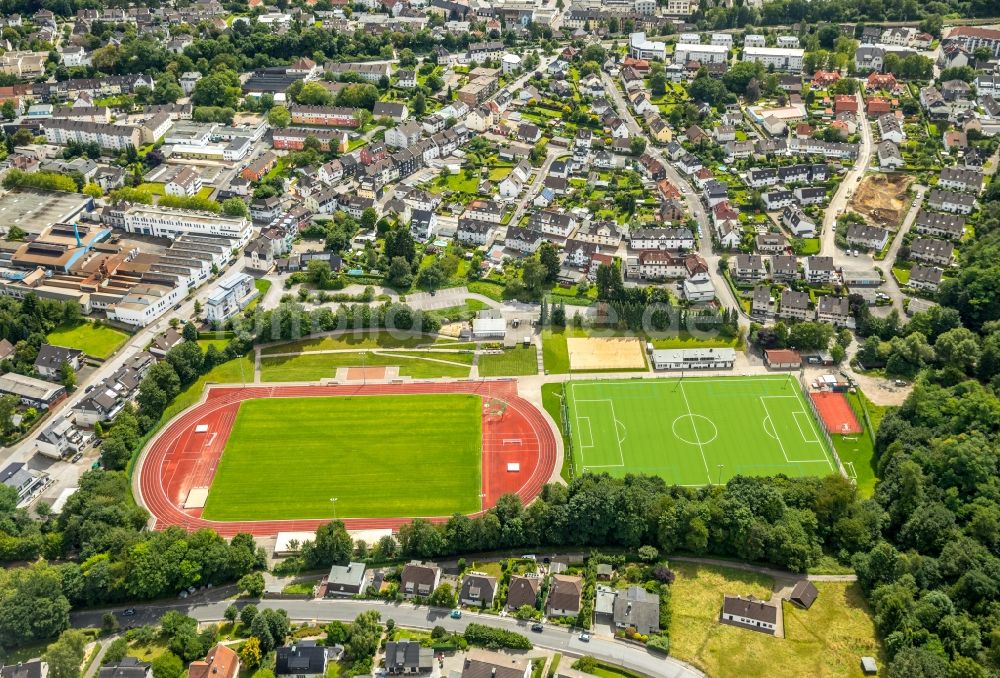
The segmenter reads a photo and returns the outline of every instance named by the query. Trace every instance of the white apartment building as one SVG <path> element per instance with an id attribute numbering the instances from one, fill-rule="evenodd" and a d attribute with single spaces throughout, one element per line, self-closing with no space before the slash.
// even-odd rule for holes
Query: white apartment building
<path id="1" fill-rule="evenodd" d="M 153 284 L 139 284 L 132 288 L 123 298 L 120 302 L 110 307 L 107 312 L 109 318 L 134 327 L 144 327 L 178 303 L 186 296 L 188 289 L 184 283 L 175 287 Z"/>
<path id="2" fill-rule="evenodd" d="M 760 63 L 767 67 L 773 66 L 777 70 L 781 70 L 793 72 L 798 72 L 802 71 L 804 50 L 799 48 L 778 48 L 756 47 L 748 47 L 743 50 L 743 61 L 752 61 Z"/>
<path id="3" fill-rule="evenodd" d="M 234 246 L 242 248 L 248 243 L 252 232 L 252 224 L 247 218 L 212 213 L 137 204 L 123 207 L 119 206 L 105 208 L 102 218 L 103 223 L 134 233 L 174 239 L 185 233 L 196 235 L 214 235 L 226 237 L 234 241 Z"/>
<path id="4" fill-rule="evenodd" d="M 47 143 L 58 145 L 66 145 L 72 142 L 84 144 L 94 143 L 105 149 L 124 150 L 130 146 L 137 147 L 141 144 L 142 135 L 139 127 L 109 124 L 70 119 L 49 119 L 44 121 L 43 127 Z"/>
<path id="5" fill-rule="evenodd" d="M 644 32 L 638 32 L 630 34 L 629 53 L 633 58 L 661 60 L 665 59 L 666 53 L 666 46 L 664 42 L 648 40 Z"/>
<path id="6" fill-rule="evenodd" d="M 230 318 L 247 306 L 258 294 L 253 278 L 245 273 L 239 273 L 221 282 L 219 286 L 208 298 L 205 305 L 206 319 L 210 322 L 221 322 Z"/>
<path id="7" fill-rule="evenodd" d="M 690 61 L 697 61 L 703 64 L 712 63 L 727 63 L 729 54 L 729 48 L 721 45 L 679 44 L 675 45 L 674 59 L 675 63 L 684 64 Z"/>

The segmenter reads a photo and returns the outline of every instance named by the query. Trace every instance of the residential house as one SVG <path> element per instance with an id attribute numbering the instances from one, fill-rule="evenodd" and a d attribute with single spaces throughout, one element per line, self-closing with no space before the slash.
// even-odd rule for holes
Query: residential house
<path id="1" fill-rule="evenodd" d="M 822 284 L 832 282 L 836 274 L 832 256 L 810 256 L 805 259 L 803 267 L 804 278 L 807 283 L 812 284 Z"/>
<path id="2" fill-rule="evenodd" d="M 762 279 L 766 276 L 766 270 L 764 265 L 763 258 L 759 255 L 739 254 L 731 259 L 731 267 L 733 276 L 738 282 L 745 283 L 751 283 L 756 282 Z"/>
<path id="3" fill-rule="evenodd" d="M 400 584 L 399 589 L 405 598 L 410 599 L 417 597 L 426 598 L 436 589 L 440 581 L 441 570 L 435 563 L 424 563 L 416 561 L 412 561 L 403 567 L 400 577 Z"/>
<path id="4" fill-rule="evenodd" d="M 580 611 L 582 607 L 582 598 L 583 582 L 582 577 L 556 574 L 550 576 L 550 588 L 548 598 L 546 602 L 546 615 L 550 617 L 575 617 Z"/>
<path id="5" fill-rule="evenodd" d="M 830 323 L 836 326 L 841 327 L 847 326 L 852 320 L 849 301 L 846 297 L 836 297 L 829 295 L 824 295 L 819 297 L 816 316 L 818 321 Z"/>
<path id="6" fill-rule="evenodd" d="M 386 642 L 384 656 L 385 672 L 390 675 L 407 675 L 428 673 L 434 668 L 434 649 L 427 647 L 422 647 L 419 641 L 413 640 L 400 640 Z"/>
<path id="7" fill-rule="evenodd" d="M 801 205 L 809 205 L 822 204 L 826 199 L 826 188 L 822 187 L 797 187 L 792 191 L 796 198 Z"/>
<path id="8" fill-rule="evenodd" d="M 496 577 L 474 572 L 466 574 L 463 578 L 459 594 L 459 602 L 464 605 L 491 608 L 497 589 L 497 581 Z"/>
<path id="9" fill-rule="evenodd" d="M 770 286 L 766 284 L 762 284 L 755 287 L 752 294 L 751 305 L 751 316 L 763 317 L 764 318 L 769 317 L 773 312 L 773 300 Z"/>
<path id="10" fill-rule="evenodd" d="M 46 344 L 42 344 L 39 348 L 33 367 L 40 377 L 48 380 L 63 381 L 62 369 L 64 364 L 68 364 L 70 369 L 75 373 L 81 368 L 84 355 L 82 351 L 77 349 Z"/>
<path id="11" fill-rule="evenodd" d="M 756 235 L 756 247 L 757 251 L 763 254 L 780 254 L 787 248 L 788 244 L 785 238 L 782 234 L 769 232 Z"/>
<path id="12" fill-rule="evenodd" d="M 948 266 L 951 262 L 954 251 L 954 245 L 948 241 L 926 238 L 915 238 L 910 245 L 910 255 L 911 259 L 921 262 L 943 266 Z"/>
<path id="13" fill-rule="evenodd" d="M 275 665 L 274 672 L 276 676 L 293 676 L 297 678 L 304 678 L 315 677 L 324 678 L 326 674 L 328 661 L 327 648 L 315 645 L 314 641 L 303 641 L 299 640 L 288 646 L 283 646 L 276 649 Z"/>
<path id="14" fill-rule="evenodd" d="M 774 635 L 776 630 L 778 607 L 770 602 L 757 600 L 752 597 L 744 598 L 737 596 L 724 595 L 724 600 L 720 620 L 724 623 L 760 631 Z"/>
<path id="15" fill-rule="evenodd" d="M 934 188 L 930 192 L 928 200 L 928 204 L 933 208 L 940 211 L 945 212 L 968 215 L 972 212 L 975 206 L 975 196 L 965 193 L 961 193 L 953 191 Z"/>
<path id="16" fill-rule="evenodd" d="M 887 140 L 883 140 L 877 144 L 877 159 L 880 168 L 884 170 L 894 170 L 904 166 L 905 161 L 897 145 L 893 141 Z"/>
<path id="17" fill-rule="evenodd" d="M 542 580 L 539 575 L 531 573 L 524 575 L 512 575 L 508 585 L 506 606 L 509 611 L 514 611 L 524 606 L 535 607 L 541 587 Z"/>
<path id="18" fill-rule="evenodd" d="M 876 252 L 880 251 L 886 246 L 889 241 L 890 235 L 889 231 L 872 225 L 855 223 L 850 225 L 847 232 L 846 239 L 849 245 L 872 250 Z"/>
<path id="19" fill-rule="evenodd" d="M 325 579 L 321 583 L 320 588 L 325 597 L 347 597 L 359 595 L 364 593 L 366 581 L 366 567 L 364 563 L 350 562 L 346 565 L 333 565 Z"/>
<path id="20" fill-rule="evenodd" d="M 405 104 L 392 102 L 376 102 L 373 107 L 372 114 L 373 118 L 388 118 L 398 123 L 407 120 L 409 113 L 407 106 Z"/>
<path id="21" fill-rule="evenodd" d="M 152 678 L 152 672 L 151 663 L 145 662 L 140 662 L 136 657 L 125 657 L 120 660 L 113 663 L 102 665 L 97 671 L 98 678 Z M 13 676 L 7 676 L 5 672 L 2 678 L 16 678 Z"/>
<path id="22" fill-rule="evenodd" d="M 949 240 L 960 240 L 964 233 L 965 219 L 961 216 L 932 212 L 922 209 L 918 213 L 914 225 L 914 230 L 919 233 Z"/>
<path id="23" fill-rule="evenodd" d="M 793 255 L 773 255 L 770 260 L 770 267 L 771 277 L 774 282 L 788 283 L 799 279 L 798 258 Z"/>
<path id="24" fill-rule="evenodd" d="M 694 235 L 692 231 L 684 226 L 674 228 L 642 228 L 633 230 L 629 234 L 629 247 L 637 250 L 690 250 L 694 248 Z"/>
<path id="25" fill-rule="evenodd" d="M 806 320 L 811 318 L 812 314 L 809 307 L 810 303 L 809 294 L 805 292 L 797 291 L 790 288 L 784 288 L 781 293 L 779 309 L 777 315 L 779 318 L 789 320 Z"/>
<path id="26" fill-rule="evenodd" d="M 658 595 L 650 593 L 638 586 L 632 586 L 617 595 L 613 606 L 613 618 L 615 626 L 622 629 L 634 629 L 638 633 L 645 635 L 659 631 L 659 614 L 660 600 Z"/>
<path id="27" fill-rule="evenodd" d="M 810 238 L 815 236 L 816 230 L 816 224 L 798 205 L 791 205 L 784 208 L 782 212 L 782 223 L 791 231 L 794 236 L 802 238 Z"/>
<path id="28" fill-rule="evenodd" d="M 217 644 L 208 652 L 205 660 L 196 660 L 189 665 L 188 678 L 235 678 L 239 675 L 240 660 L 236 652 L 227 645 Z"/>
<path id="29" fill-rule="evenodd" d="M 908 286 L 925 291 L 936 291 L 940 284 L 943 274 L 943 270 L 938 267 L 919 264 L 915 264 L 911 267 Z"/>
<path id="30" fill-rule="evenodd" d="M 978 194 L 981 189 L 983 181 L 983 172 L 979 169 L 974 169 L 955 167 L 946 167 L 941 169 L 939 176 L 938 187 L 943 189 L 973 193 Z"/>

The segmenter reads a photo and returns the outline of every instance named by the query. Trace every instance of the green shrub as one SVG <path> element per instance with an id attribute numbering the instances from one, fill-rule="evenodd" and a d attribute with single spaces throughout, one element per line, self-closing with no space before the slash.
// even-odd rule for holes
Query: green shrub
<path id="1" fill-rule="evenodd" d="M 464 636 L 468 644 L 494 649 L 518 649 L 529 650 L 533 648 L 531 641 L 525 636 L 514 632 L 474 623 L 467 626 Z"/>

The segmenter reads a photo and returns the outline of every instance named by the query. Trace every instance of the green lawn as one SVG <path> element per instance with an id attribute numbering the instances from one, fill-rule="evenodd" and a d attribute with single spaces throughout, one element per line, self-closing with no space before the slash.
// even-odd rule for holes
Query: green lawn
<path id="1" fill-rule="evenodd" d="M 242 402 L 209 493 L 203 516 L 212 520 L 302 519 L 313 518 L 356 517 L 440 516 L 479 511 L 481 480 L 481 398 L 470 394 L 259 399 Z M 415 469 L 424 469 L 420 482 L 412 482 Z M 388 434 L 384 423 L 391 422 L 394 434 Z"/>
<path id="2" fill-rule="evenodd" d="M 227 346 L 231 339 L 225 339 L 209 338 L 203 339 L 199 338 L 197 342 L 199 346 L 204 351 L 210 346 L 215 346 L 217 350 L 222 351 Z"/>
<path id="3" fill-rule="evenodd" d="M 74 348 L 81 350 L 87 355 L 100 359 L 105 359 L 111 355 L 128 339 L 129 335 L 125 332 L 106 325 L 100 325 L 87 321 L 81 321 L 73 325 L 61 325 L 48 334 L 47 341 L 53 345 Z"/>
<path id="4" fill-rule="evenodd" d="M 492 354 L 479 356 L 478 369 L 481 377 L 523 376 L 537 374 L 537 351 L 535 345 L 527 347 L 520 346 L 505 350 L 500 354 Z"/>
<path id="5" fill-rule="evenodd" d="M 306 353 L 289 357 L 263 357 L 261 362 L 262 382 L 302 381 L 317 381 L 323 378 L 334 378 L 338 367 L 379 366 L 399 366 L 399 375 L 417 378 L 468 377 L 472 365 L 473 353 L 453 353 L 405 352 L 389 354 L 366 352 L 341 353 Z"/>
<path id="6" fill-rule="evenodd" d="M 565 431 L 562 418 L 563 388 L 563 383 L 550 383 L 541 385 L 542 404 L 545 410 L 556 424 L 558 430 L 563 440 L 565 450 L 571 450 L 571 442 Z M 563 458 L 563 465 L 560 471 L 562 478 L 568 483 L 573 479 L 572 460 L 572 454 L 565 454 Z"/>
<path id="7" fill-rule="evenodd" d="M 307 338 L 301 340 L 269 346 L 262 349 L 262 355 L 267 355 L 341 349 L 390 348 L 413 348 L 434 343 L 434 336 L 418 334 L 407 334 L 377 330 L 368 332 L 352 332 L 321 337 Z"/>
<path id="8" fill-rule="evenodd" d="M 862 677 L 858 657 L 865 655 L 875 656 L 881 665 L 885 663 L 876 638 L 872 616 L 857 583 L 815 582 L 819 597 L 809 610 L 801 610 L 787 603 L 783 604 L 785 639 L 718 623 L 723 592 L 770 599 L 773 582 L 769 577 L 731 569 L 673 561 L 669 564 L 678 576 L 671 588 L 672 620 L 670 630 L 671 654 L 698 667 L 711 676 L 739 676 L 743 678 L 821 678 Z"/>
<path id="9" fill-rule="evenodd" d="M 830 435 L 843 465 L 852 465 L 856 478 L 858 492 L 862 498 L 870 498 L 874 492 L 876 481 L 876 463 L 874 448 L 874 438 L 878 427 L 888 408 L 876 406 L 869 401 L 860 392 L 845 395 L 857 412 L 862 409 L 861 400 L 864 399 L 874 430 L 869 430 L 862 417 L 858 417 L 865 431 L 859 436 Z"/>
<path id="10" fill-rule="evenodd" d="M 580 471 L 607 472 L 616 476 L 639 472 L 663 477 L 668 483 L 691 486 L 722 483 L 736 475 L 759 475 L 818 476 L 837 472 L 835 464 L 797 381 L 786 376 L 767 377 L 742 377 L 573 382 L 566 387 L 575 467 Z"/>
<path id="11" fill-rule="evenodd" d="M 272 285 L 272 281 L 267 279 L 256 279 L 254 282 L 255 288 L 259 291 L 261 298 L 265 295 Z"/>

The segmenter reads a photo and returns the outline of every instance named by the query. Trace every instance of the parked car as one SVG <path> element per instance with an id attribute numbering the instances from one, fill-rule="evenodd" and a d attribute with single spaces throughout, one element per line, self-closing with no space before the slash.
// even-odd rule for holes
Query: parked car
<path id="1" fill-rule="evenodd" d="M 134 616 L 136 611 L 134 607 L 130 607 L 130 608 L 125 609 L 122 613 L 123 616 Z"/>
<path id="2" fill-rule="evenodd" d="M 537 623 L 532 624 L 531 629 L 534 632 L 541 633 L 543 630 L 543 625 L 540 623 L 535 622 Z"/>
<path id="3" fill-rule="evenodd" d="M 463 616 L 461 611 L 456 609 L 451 611 L 449 616 L 454 619 L 459 619 Z"/>
<path id="4" fill-rule="evenodd" d="M 590 640 L 590 634 L 586 632 L 582 632 L 579 636 L 579 640 L 583 642 L 589 642 Z"/>

